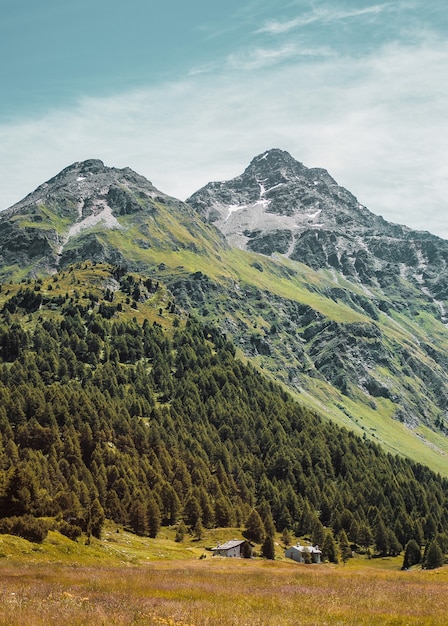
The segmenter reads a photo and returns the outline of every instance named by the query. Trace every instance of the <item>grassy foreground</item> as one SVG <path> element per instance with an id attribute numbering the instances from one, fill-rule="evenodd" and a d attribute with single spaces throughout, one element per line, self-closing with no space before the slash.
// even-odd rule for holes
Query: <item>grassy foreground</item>
<path id="1" fill-rule="evenodd" d="M 440 625 L 448 623 L 448 568 L 430 571 L 400 571 L 401 559 L 352 559 L 345 565 L 300 565 L 282 558 L 282 549 L 278 546 L 279 559 L 274 561 L 213 558 L 209 551 L 204 559 L 204 545 L 212 545 L 216 537 L 209 534 L 202 543 L 187 539 L 179 546 L 166 534 L 157 539 L 137 538 L 127 533 L 108 530 L 103 541 L 87 546 L 76 544 L 52 532 L 41 547 L 10 536 L 0 536 L 0 625 L 38 626 L 51 624 L 78 625 L 136 625 L 167 624 L 172 626 L 199 625 L 334 625 L 338 624 L 365 625 Z"/>

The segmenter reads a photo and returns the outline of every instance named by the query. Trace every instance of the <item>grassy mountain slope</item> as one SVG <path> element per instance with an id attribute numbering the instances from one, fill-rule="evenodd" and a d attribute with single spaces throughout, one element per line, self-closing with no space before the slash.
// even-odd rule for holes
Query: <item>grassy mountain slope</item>
<path id="1" fill-rule="evenodd" d="M 326 526 L 336 537 L 343 530 L 361 551 L 371 547 L 381 555 L 396 555 L 412 537 L 422 544 L 440 535 L 442 540 L 448 532 L 447 480 L 418 463 L 384 453 L 379 446 L 319 417 L 253 368 L 235 357 L 235 346 L 214 326 L 186 317 L 162 282 L 102 264 L 84 262 L 63 270 L 50 278 L 3 286 L 0 295 L 0 532 L 27 536 L 39 541 L 49 528 L 76 538 L 80 532 L 99 536 L 105 516 L 141 535 L 157 536 L 161 524 L 171 526 L 184 523 L 199 536 L 204 528 L 246 526 L 255 506 L 266 529 L 290 529 L 322 545 Z M 256 543 L 262 542 L 258 529 Z"/>
<path id="2" fill-rule="evenodd" d="M 216 228 L 203 222 L 191 207 L 161 193 L 134 171 L 107 168 L 99 161 L 89 161 L 72 165 L 0 216 L 0 274 L 3 278 L 3 294 L 10 296 L 21 288 L 7 282 L 42 276 L 42 293 L 51 285 L 52 275 L 75 261 L 87 260 L 112 262 L 126 271 L 138 271 L 166 285 L 169 291 L 165 298 L 174 300 L 179 308 L 217 326 L 233 340 L 243 356 L 269 376 L 287 386 L 299 399 L 329 418 L 416 460 L 447 474 L 448 328 L 441 322 L 439 303 L 403 275 L 392 273 L 387 289 L 381 284 L 364 284 L 333 269 L 316 269 L 279 255 L 267 256 L 230 247 Z M 89 290 L 89 280 L 95 281 L 95 273 L 83 277 L 83 288 Z M 142 316 L 139 305 L 136 317 Z"/>
<path id="3" fill-rule="evenodd" d="M 448 335 L 447 328 L 432 316 L 430 305 L 422 301 L 420 312 L 409 315 L 407 311 L 396 311 L 396 303 L 388 302 L 379 290 L 376 298 L 367 297 L 361 287 L 341 277 L 336 288 L 334 277 L 284 259 L 271 259 L 232 249 L 223 256 L 233 270 L 231 277 L 214 275 L 210 272 L 192 275 L 167 269 L 162 273 L 181 306 L 196 312 L 202 319 L 213 322 L 232 337 L 245 356 L 269 375 L 300 395 L 301 400 L 337 422 L 382 442 L 386 448 L 415 458 L 446 474 L 448 446 L 444 407 L 447 378 L 444 364 Z"/>

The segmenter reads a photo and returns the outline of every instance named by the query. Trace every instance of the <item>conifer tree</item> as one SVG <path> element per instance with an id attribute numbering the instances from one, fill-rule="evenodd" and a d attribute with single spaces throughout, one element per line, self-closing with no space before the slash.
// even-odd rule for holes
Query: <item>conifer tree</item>
<path id="1" fill-rule="evenodd" d="M 341 558 L 344 564 L 345 564 L 348 559 L 352 557 L 352 552 L 346 533 L 344 529 L 342 529 L 339 534 L 339 547 Z"/>
<path id="2" fill-rule="evenodd" d="M 215 505 L 215 519 L 217 526 L 224 527 L 228 527 L 233 525 L 234 518 L 231 504 L 228 498 L 224 497 L 221 497 L 216 500 Z"/>
<path id="3" fill-rule="evenodd" d="M 184 508 L 183 515 L 185 523 L 192 527 L 194 527 L 198 519 L 201 519 L 202 513 L 199 502 L 196 496 L 191 495 L 186 502 Z"/>
<path id="4" fill-rule="evenodd" d="M 177 526 L 176 530 L 175 539 L 176 542 L 182 542 L 187 532 L 187 529 L 183 520 L 180 520 L 180 521 Z"/>
<path id="5" fill-rule="evenodd" d="M 422 556 L 420 547 L 414 539 L 410 539 L 406 545 L 405 550 L 403 563 L 402 568 L 404 570 L 408 568 L 421 562 Z"/>
<path id="6" fill-rule="evenodd" d="M 367 522 L 363 521 L 358 525 L 358 529 L 356 541 L 364 550 L 368 548 L 373 542 L 373 536 L 370 527 Z"/>
<path id="7" fill-rule="evenodd" d="M 444 556 L 439 544 L 434 538 L 430 543 L 425 556 L 423 566 L 426 569 L 434 569 L 442 566 L 444 561 Z"/>
<path id="8" fill-rule="evenodd" d="M 172 525 L 177 521 L 181 508 L 181 504 L 178 496 L 171 484 L 165 482 L 162 487 L 161 498 L 163 507 L 162 522 L 166 525 Z"/>
<path id="9" fill-rule="evenodd" d="M 152 538 L 156 537 L 160 529 L 161 523 L 161 515 L 159 507 L 154 497 L 150 496 L 148 499 L 146 507 L 146 513 L 148 529 L 149 536 Z"/>
<path id="10" fill-rule="evenodd" d="M 325 536 L 325 531 L 323 526 L 319 519 L 316 519 L 313 530 L 312 537 L 312 541 L 314 545 L 317 545 L 322 546 Z"/>
<path id="11" fill-rule="evenodd" d="M 282 540 L 285 547 L 286 548 L 291 545 L 292 541 L 292 536 L 291 531 L 287 528 L 285 527 L 282 532 Z"/>
<path id="12" fill-rule="evenodd" d="M 272 513 L 269 511 L 267 515 L 263 517 L 263 523 L 266 536 L 267 535 L 275 536 L 274 535 L 276 530 L 273 518 Z"/>
<path id="13" fill-rule="evenodd" d="M 95 498 L 90 508 L 88 528 L 93 536 L 99 539 L 101 538 L 101 533 L 103 525 L 104 525 L 105 517 L 104 511 L 98 499 Z"/>
<path id="14" fill-rule="evenodd" d="M 133 500 L 129 514 L 129 522 L 131 527 L 134 532 L 138 535 L 145 536 L 148 532 L 148 525 L 145 507 L 142 501 L 141 495 Z"/>
<path id="15" fill-rule="evenodd" d="M 263 543 L 265 536 L 265 530 L 263 522 L 257 510 L 253 509 L 252 510 L 246 522 L 246 528 L 243 534 L 245 538 L 256 543 Z"/>
<path id="16" fill-rule="evenodd" d="M 387 556 L 389 552 L 389 536 L 387 530 L 383 521 L 381 517 L 380 517 L 377 522 L 375 534 L 375 543 L 377 551 L 383 556 Z"/>
<path id="17" fill-rule="evenodd" d="M 403 548 L 396 536 L 390 528 L 386 529 L 388 548 L 388 554 L 391 556 L 395 556 L 399 555 Z"/>
<path id="18" fill-rule="evenodd" d="M 275 558 L 275 550 L 274 537 L 271 535 L 266 535 L 266 537 L 263 543 L 261 553 L 262 551 L 262 556 L 267 559 L 274 560 Z"/>
<path id="19" fill-rule="evenodd" d="M 333 563 L 338 563 L 338 552 L 335 540 L 332 531 L 328 530 L 325 534 L 324 540 L 322 546 L 322 557 L 323 559 Z"/>
<path id="20" fill-rule="evenodd" d="M 199 517 L 194 527 L 193 532 L 195 539 L 199 540 L 202 539 L 204 533 L 204 529 L 200 518 Z"/>

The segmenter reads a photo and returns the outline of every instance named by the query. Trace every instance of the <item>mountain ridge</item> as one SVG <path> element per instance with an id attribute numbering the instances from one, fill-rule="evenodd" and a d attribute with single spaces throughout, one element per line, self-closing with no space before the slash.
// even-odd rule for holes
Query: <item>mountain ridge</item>
<path id="1" fill-rule="evenodd" d="M 341 189 L 325 169 L 308 169 L 284 151 L 273 150 L 254 158 L 241 176 L 226 183 L 211 183 L 187 204 L 164 194 L 133 170 L 108 168 L 97 159 L 72 164 L 0 216 L 0 272 L 3 282 L 53 274 L 79 261 L 107 262 L 165 282 L 177 306 L 220 329 L 235 341 L 242 357 L 301 397 L 308 405 L 360 434 L 380 440 L 389 449 L 412 456 L 422 440 L 430 451 L 433 467 L 440 468 L 448 451 L 446 421 L 448 417 L 448 337 L 446 314 L 444 262 L 447 242 L 431 235 L 388 223 L 363 207 L 349 191 Z M 213 219 L 214 201 L 219 202 L 222 217 L 242 216 L 241 202 L 256 208 L 266 230 L 247 238 L 252 247 L 237 247 Z M 278 252 L 278 229 L 269 230 L 268 218 L 295 221 L 299 208 L 306 217 L 297 228 L 303 245 L 302 258 Z M 409 246 L 409 237 L 433 245 L 433 261 L 425 258 L 425 269 L 415 264 L 415 247 Z M 346 257 L 347 272 L 342 265 L 342 251 L 337 258 L 340 268 L 330 262 L 328 240 L 336 248 L 344 235 L 353 247 Z M 381 259 L 377 253 L 379 244 L 372 232 L 385 232 L 390 234 Z M 412 257 L 408 264 L 396 259 L 397 243 Z M 369 240 L 363 246 L 361 234 L 352 234 L 356 226 Z M 294 233 L 287 242 L 289 247 L 298 245 Z M 326 217 L 325 227 L 316 227 Z M 241 208 L 229 212 L 229 205 Z"/>

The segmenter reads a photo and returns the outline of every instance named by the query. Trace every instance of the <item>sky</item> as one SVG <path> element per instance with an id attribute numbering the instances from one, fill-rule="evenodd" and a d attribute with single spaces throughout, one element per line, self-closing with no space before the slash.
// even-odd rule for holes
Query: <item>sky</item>
<path id="1" fill-rule="evenodd" d="M 227 180 L 241 174 L 255 156 L 271 148 L 281 148 L 308 167 L 323 167 L 366 206 L 385 219 L 448 238 L 448 4 L 443 0 L 229 0 L 217 2 L 206 0 L 86 0 L 1 0 L 0 46 L 0 210 L 9 207 L 71 163 L 94 157 L 113 167 L 131 167 L 166 193 L 183 200 L 211 180 Z"/>

